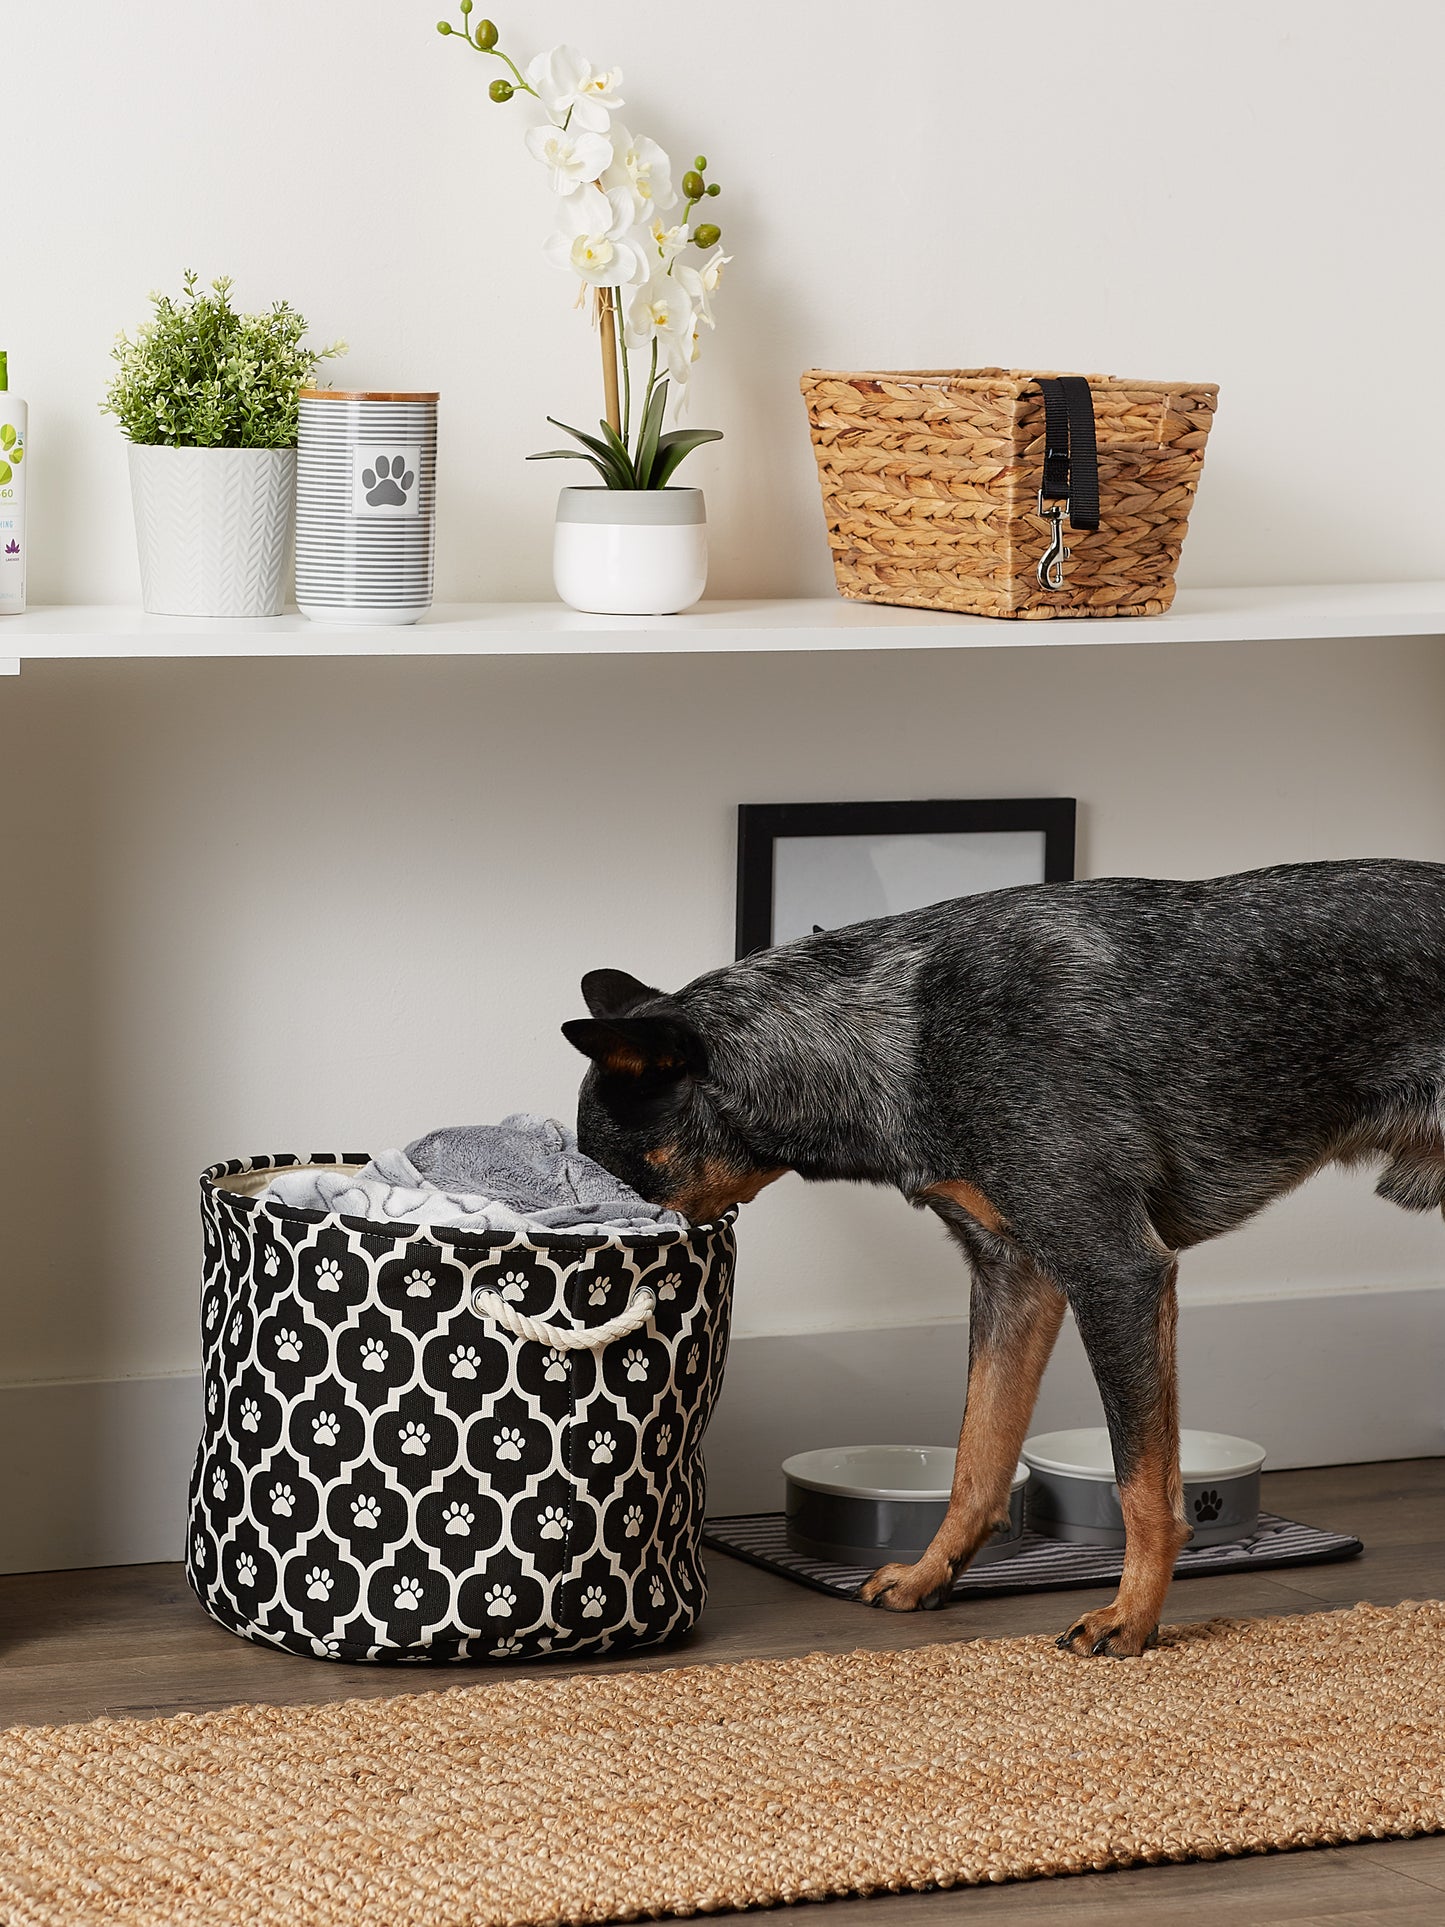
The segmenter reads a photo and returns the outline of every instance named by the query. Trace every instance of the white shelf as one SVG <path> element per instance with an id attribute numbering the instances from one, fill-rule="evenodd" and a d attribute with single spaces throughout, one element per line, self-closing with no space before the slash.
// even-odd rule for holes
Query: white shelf
<path id="1" fill-rule="evenodd" d="M 826 598 L 761 601 L 709 601 L 678 617 L 608 617 L 581 615 L 552 602 L 440 605 L 414 626 L 319 625 L 293 613 L 273 619 L 205 619 L 147 616 L 130 607 L 55 605 L 0 619 L 0 669 L 28 660 L 91 660 L 121 658 L 535 655 L 852 651 L 977 647 L 1036 648 L 1445 634 L 1445 582 L 1182 590 L 1168 614 L 1154 618 L 1018 621 L 958 616 Z"/>

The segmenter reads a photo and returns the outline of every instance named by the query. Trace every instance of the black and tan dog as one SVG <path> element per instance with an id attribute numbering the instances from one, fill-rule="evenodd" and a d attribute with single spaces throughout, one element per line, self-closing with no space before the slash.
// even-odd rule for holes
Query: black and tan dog
<path id="1" fill-rule="evenodd" d="M 1010 1478 L 1066 1304 L 1072 1308 L 1104 1403 L 1127 1529 L 1125 1565 L 1115 1602 L 1082 1618 L 1059 1642 L 1080 1653 L 1135 1656 L 1152 1642 L 1177 1551 L 1188 1538 L 1181 1501 L 1175 1359 L 1177 1262 L 1180 1251 L 1231 1229 L 1331 1160 L 1385 1159 L 1379 1194 L 1413 1211 L 1445 1202 L 1445 865 L 1385 860 L 1287 866 L 1204 882 L 1104 880 L 1001 890 L 802 939 L 703 976 L 669 996 L 615 970 L 589 973 L 581 987 L 592 1016 L 562 1027 L 592 1062 L 582 1086 L 577 1127 L 583 1149 L 641 1193 L 702 1221 L 785 1173 L 888 1184 L 945 1219 L 973 1273 L 968 1392 L 950 1506 L 937 1536 L 917 1564 L 879 1569 L 861 1596 L 892 1611 L 937 1604 L 1008 1507 Z"/>

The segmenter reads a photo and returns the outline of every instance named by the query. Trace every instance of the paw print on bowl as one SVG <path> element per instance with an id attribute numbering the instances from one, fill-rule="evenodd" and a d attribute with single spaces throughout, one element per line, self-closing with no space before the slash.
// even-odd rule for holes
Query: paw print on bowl
<path id="1" fill-rule="evenodd" d="M 1193 1510 L 1196 1520 L 1203 1524 L 1219 1518 L 1223 1503 L 1219 1492 L 1212 1488 L 1206 1488 L 1197 1495 L 1193 1502 Z"/>
<path id="2" fill-rule="evenodd" d="M 293 1328 L 283 1328 L 276 1333 L 276 1354 L 278 1359 L 287 1362 L 299 1362 L 301 1355 L 301 1342 L 298 1334 Z"/>
<path id="3" fill-rule="evenodd" d="M 521 1459 L 524 1441 L 522 1433 L 514 1427 L 504 1426 L 495 1433 L 495 1450 L 498 1460 L 517 1461 Z"/>
<path id="4" fill-rule="evenodd" d="M 342 1272 L 339 1262 L 331 1257 L 323 1257 L 317 1261 L 315 1269 L 315 1283 L 318 1290 L 325 1292 L 340 1292 L 342 1283 Z"/>
<path id="5" fill-rule="evenodd" d="M 453 1349 L 450 1354 L 451 1374 L 454 1379 L 463 1380 L 476 1380 L 481 1358 L 476 1347 L 469 1345 L 463 1345 Z"/>
<path id="6" fill-rule="evenodd" d="M 640 1348 L 633 1348 L 624 1355 L 623 1363 L 626 1376 L 629 1382 L 644 1382 L 648 1375 L 648 1367 L 646 1357 Z"/>
<path id="7" fill-rule="evenodd" d="M 404 1281 L 407 1298 L 428 1299 L 432 1296 L 434 1281 L 430 1274 L 420 1269 L 413 1269 L 406 1274 Z"/>
<path id="8" fill-rule="evenodd" d="M 489 1588 L 485 1596 L 486 1611 L 488 1616 L 496 1618 L 507 1618 L 511 1616 L 517 1604 L 517 1595 L 512 1587 L 504 1584 L 498 1584 Z"/>
<path id="9" fill-rule="evenodd" d="M 385 1372 L 387 1359 L 387 1350 L 381 1340 L 374 1338 L 366 1341 L 361 1348 L 360 1359 L 363 1370 L 379 1374 Z"/>
<path id="10" fill-rule="evenodd" d="M 238 1584 L 242 1587 L 249 1589 L 254 1586 L 257 1574 L 256 1562 L 249 1553 L 243 1553 L 238 1557 L 236 1570 Z"/>
<path id="11" fill-rule="evenodd" d="M 375 1530 L 380 1522 L 381 1513 L 379 1500 L 371 1495 L 362 1495 L 353 1501 L 352 1510 L 353 1523 L 360 1530 Z"/>
<path id="12" fill-rule="evenodd" d="M 566 1380 L 567 1375 L 567 1359 L 565 1353 L 555 1348 L 547 1348 L 544 1376 L 546 1380 L 557 1382 Z"/>
<path id="13" fill-rule="evenodd" d="M 333 1447 L 338 1443 L 339 1431 L 339 1421 L 335 1413 L 327 1411 L 320 1411 L 314 1416 L 312 1422 L 313 1441 L 316 1445 L 322 1447 Z"/>
<path id="14" fill-rule="evenodd" d="M 324 1602 L 330 1599 L 333 1583 L 331 1575 L 323 1568 L 313 1565 L 305 1575 L 306 1595 L 309 1599 Z"/>
<path id="15" fill-rule="evenodd" d="M 640 1536 L 643 1522 L 643 1514 L 641 1508 L 636 1505 L 631 1505 L 624 1514 L 624 1536 L 630 1539 L 634 1539 Z"/>
<path id="16" fill-rule="evenodd" d="M 590 1454 L 592 1463 L 596 1465 L 609 1464 L 613 1462 L 616 1445 L 615 1436 L 609 1432 L 597 1432 L 592 1435 L 590 1442 Z"/>
<path id="17" fill-rule="evenodd" d="M 414 1578 L 406 1577 L 397 1582 L 393 1591 L 394 1604 L 398 1610 L 410 1612 L 418 1610 L 422 1602 L 421 1582 Z"/>
<path id="18" fill-rule="evenodd" d="M 665 1590 L 660 1576 L 654 1574 L 650 1582 L 649 1592 L 650 1602 L 654 1609 L 659 1609 L 665 1604 L 666 1596 Z"/>
<path id="19" fill-rule="evenodd" d="M 242 1400 L 240 1411 L 240 1424 L 243 1431 L 254 1434 L 259 1430 L 260 1410 L 258 1402 L 251 1397 Z"/>
<path id="20" fill-rule="evenodd" d="M 408 467 L 404 457 L 400 454 L 393 456 L 381 455 L 373 466 L 363 470 L 361 480 L 366 493 L 366 502 L 372 506 L 405 506 L 416 479 L 414 471 Z"/>
<path id="21" fill-rule="evenodd" d="M 271 1485 L 269 1496 L 271 1509 L 275 1517 L 290 1518 L 294 1513 L 295 1493 L 291 1483 L 278 1482 Z"/>
<path id="22" fill-rule="evenodd" d="M 526 1280 L 523 1274 L 517 1271 L 509 1271 L 501 1276 L 495 1288 L 499 1296 L 508 1303 L 519 1303 L 525 1298 Z"/>
<path id="23" fill-rule="evenodd" d="M 544 1539 L 553 1540 L 560 1540 L 565 1537 L 567 1516 L 561 1507 L 553 1505 L 545 1506 L 539 1516 L 539 1536 Z"/>
<path id="24" fill-rule="evenodd" d="M 582 1616 L 588 1619 L 597 1619 L 603 1616 L 605 1608 L 605 1594 L 599 1586 L 587 1587 L 583 1595 Z"/>
<path id="25" fill-rule="evenodd" d="M 475 1516 L 471 1508 L 462 1502 L 452 1502 L 443 1511 L 444 1530 L 447 1535 L 464 1537 L 469 1534 L 475 1522 Z"/>
<path id="26" fill-rule="evenodd" d="M 407 1421 L 401 1428 L 399 1436 L 401 1452 L 405 1455 L 414 1456 L 425 1456 L 430 1440 L 430 1432 L 418 1421 Z"/>

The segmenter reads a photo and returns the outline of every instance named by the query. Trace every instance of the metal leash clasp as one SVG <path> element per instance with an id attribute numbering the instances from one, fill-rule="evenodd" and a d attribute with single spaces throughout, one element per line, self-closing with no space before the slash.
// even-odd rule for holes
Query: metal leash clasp
<path id="1" fill-rule="evenodd" d="M 1037 578 L 1041 588 L 1053 592 L 1061 591 L 1065 585 L 1063 564 L 1071 555 L 1071 549 L 1065 545 L 1063 537 L 1063 523 L 1071 507 L 1068 500 L 1051 502 L 1046 507 L 1042 487 L 1038 495 L 1037 512 L 1040 517 L 1049 520 L 1052 526 L 1049 545 L 1038 563 Z"/>

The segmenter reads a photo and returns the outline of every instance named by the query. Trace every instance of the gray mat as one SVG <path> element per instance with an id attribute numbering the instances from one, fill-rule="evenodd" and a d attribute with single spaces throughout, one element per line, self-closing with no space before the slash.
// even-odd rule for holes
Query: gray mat
<path id="1" fill-rule="evenodd" d="M 1122 1569 L 1122 1550 L 1071 1544 L 1049 1539 L 1026 1529 L 1015 1553 L 995 1563 L 963 1571 L 954 1582 L 953 1598 L 989 1596 L 1087 1587 L 1117 1581 Z M 1359 1538 L 1318 1529 L 1261 1511 L 1256 1531 L 1247 1538 L 1224 1544 L 1185 1548 L 1175 1563 L 1174 1578 L 1340 1561 L 1363 1552 Z M 704 1522 L 704 1543 L 828 1594 L 853 1597 L 872 1568 L 830 1564 L 793 1553 L 786 1543 L 783 1513 L 713 1517 Z"/>

